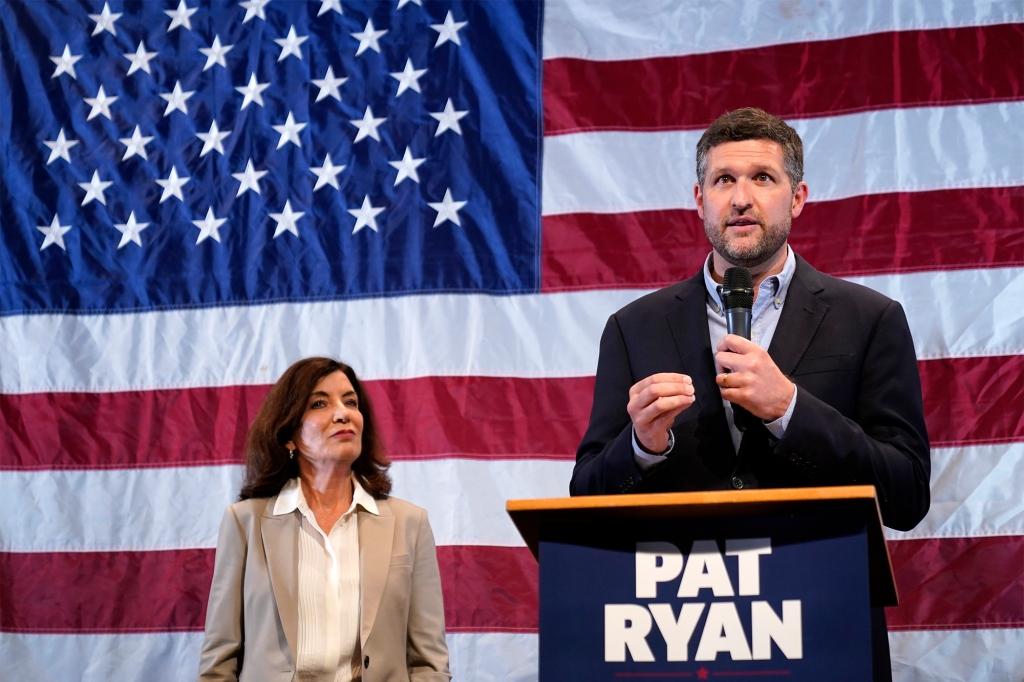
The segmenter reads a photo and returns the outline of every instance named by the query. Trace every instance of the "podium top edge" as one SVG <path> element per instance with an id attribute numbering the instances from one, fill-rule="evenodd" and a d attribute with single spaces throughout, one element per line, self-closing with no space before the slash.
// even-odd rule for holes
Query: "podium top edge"
<path id="1" fill-rule="evenodd" d="M 538 511 L 662 507 L 702 505 L 758 504 L 782 502 L 858 500 L 876 500 L 875 486 L 867 485 L 805 488 L 757 489 L 752 490 L 609 495 L 560 498 L 516 499 L 505 502 L 508 513 Z"/>

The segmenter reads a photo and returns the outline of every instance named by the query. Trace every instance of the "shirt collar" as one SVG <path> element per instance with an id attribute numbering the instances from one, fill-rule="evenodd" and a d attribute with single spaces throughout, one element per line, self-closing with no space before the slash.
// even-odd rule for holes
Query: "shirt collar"
<path id="1" fill-rule="evenodd" d="M 308 506 L 304 497 L 300 483 L 300 479 L 296 477 L 288 480 L 279 493 L 273 511 L 273 515 L 284 515 L 299 510 L 308 510 Z M 376 501 L 361 485 L 356 476 L 352 476 L 353 486 L 353 502 L 348 511 L 350 512 L 358 506 L 375 515 L 379 515 Z"/>
<path id="2" fill-rule="evenodd" d="M 787 290 L 790 282 L 795 272 L 795 252 L 787 245 L 787 256 L 782 271 L 777 275 L 767 278 L 761 283 L 762 288 L 766 284 L 773 289 L 768 294 L 781 298 Z M 705 284 L 708 296 L 709 305 L 720 315 L 725 315 L 718 287 L 721 286 L 713 280 L 711 269 L 713 254 L 709 254 L 705 262 L 703 270 Z"/>

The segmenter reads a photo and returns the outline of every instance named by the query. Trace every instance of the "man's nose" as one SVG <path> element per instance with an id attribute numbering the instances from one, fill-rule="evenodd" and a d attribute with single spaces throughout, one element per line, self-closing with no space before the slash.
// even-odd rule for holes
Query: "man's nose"
<path id="1" fill-rule="evenodd" d="M 752 196 L 749 185 L 745 179 L 739 179 L 733 186 L 733 190 L 731 194 L 731 207 L 735 210 L 742 212 L 748 209 L 752 206 Z"/>

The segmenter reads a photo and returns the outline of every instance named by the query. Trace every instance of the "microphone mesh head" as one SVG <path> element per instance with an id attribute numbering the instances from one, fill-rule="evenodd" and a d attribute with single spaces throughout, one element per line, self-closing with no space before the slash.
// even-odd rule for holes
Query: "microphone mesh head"
<path id="1" fill-rule="evenodd" d="M 726 269 L 723 277 L 722 298 L 725 309 L 742 308 L 752 308 L 754 299 L 752 278 L 749 270 L 744 267 L 734 267 Z"/>

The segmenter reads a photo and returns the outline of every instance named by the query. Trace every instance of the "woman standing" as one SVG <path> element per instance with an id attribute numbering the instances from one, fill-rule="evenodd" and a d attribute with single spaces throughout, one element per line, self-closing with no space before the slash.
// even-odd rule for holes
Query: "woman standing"
<path id="1" fill-rule="evenodd" d="M 433 538 L 424 510 L 388 495 L 392 486 L 367 395 L 351 367 L 327 358 L 309 358 L 293 364 L 270 390 L 249 432 L 246 444 L 247 468 L 239 502 L 229 507 L 221 523 L 200 664 L 199 680 L 347 682 L 351 680 L 377 681 L 446 682 L 450 679 L 440 580 Z"/>

